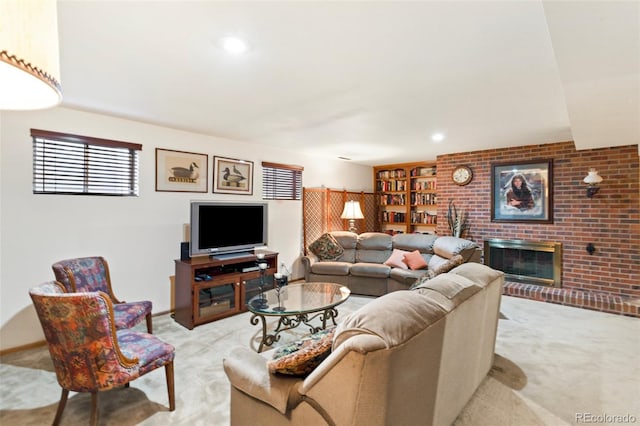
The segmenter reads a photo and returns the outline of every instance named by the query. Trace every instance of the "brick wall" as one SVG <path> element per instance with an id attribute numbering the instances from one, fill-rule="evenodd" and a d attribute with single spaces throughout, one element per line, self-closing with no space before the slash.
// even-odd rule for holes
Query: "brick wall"
<path id="1" fill-rule="evenodd" d="M 457 208 L 464 208 L 469 214 L 471 229 L 465 236 L 482 246 L 485 238 L 517 239 L 560 242 L 563 246 L 562 288 L 568 291 L 589 291 L 609 294 L 616 297 L 640 299 L 640 171 L 637 145 L 577 151 L 572 142 L 554 143 L 444 155 L 437 157 L 438 200 L 438 214 L 440 218 L 437 231 L 441 235 L 450 235 L 446 219 L 448 201 L 453 200 Z M 530 160 L 553 159 L 553 224 L 520 223 L 500 223 L 491 221 L 491 163 Z M 596 168 L 604 180 L 599 193 L 592 199 L 586 197 L 586 186 L 582 181 L 591 166 Z M 453 184 L 450 177 L 453 169 L 458 163 L 470 166 L 474 174 L 472 182 L 463 188 Z M 591 242 L 597 248 L 593 255 L 588 254 L 585 247 Z"/>

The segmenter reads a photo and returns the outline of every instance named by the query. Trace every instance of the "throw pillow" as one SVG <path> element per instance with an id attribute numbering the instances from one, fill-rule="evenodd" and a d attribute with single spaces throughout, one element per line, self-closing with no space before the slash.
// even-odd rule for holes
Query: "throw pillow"
<path id="1" fill-rule="evenodd" d="M 335 238 L 329 233 L 325 233 L 316 240 L 309 245 L 310 251 L 314 254 L 321 260 L 335 260 L 343 254 L 344 250 Z"/>
<path id="2" fill-rule="evenodd" d="M 448 272 L 455 267 L 461 265 L 464 260 L 462 256 L 458 254 L 452 257 L 444 262 L 440 264 L 435 268 L 428 271 L 429 277 L 434 277 L 442 273 Z"/>
<path id="3" fill-rule="evenodd" d="M 418 250 L 405 254 L 403 258 L 404 261 L 408 266 L 411 270 L 416 270 L 423 269 L 427 267 L 427 263 Z"/>
<path id="4" fill-rule="evenodd" d="M 408 266 L 403 260 L 404 255 L 410 252 L 398 249 L 393 249 L 393 251 L 389 258 L 383 264 L 393 267 L 397 267 L 403 269 L 408 269 Z"/>
<path id="5" fill-rule="evenodd" d="M 270 372 L 288 375 L 299 376 L 305 376 L 312 372 L 331 352 L 335 327 L 322 330 L 296 342 L 285 346 L 276 350 L 274 354 L 273 359 L 268 361 L 267 365 Z"/>

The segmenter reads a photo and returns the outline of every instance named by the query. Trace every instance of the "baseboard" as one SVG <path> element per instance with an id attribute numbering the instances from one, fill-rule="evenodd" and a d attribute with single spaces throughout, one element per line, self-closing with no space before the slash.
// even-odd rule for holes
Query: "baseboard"
<path id="1" fill-rule="evenodd" d="M 40 341 L 28 344 L 2 350 L 0 350 L 0 356 L 7 355 L 13 353 L 19 352 L 36 348 L 44 346 L 47 344 L 45 340 L 41 340 L 43 341 Z"/>
<path id="2" fill-rule="evenodd" d="M 2 350 L 0 350 L 0 356 L 6 355 L 14 353 L 32 349 L 44 346 L 48 343 L 44 340 L 36 342 L 24 345 L 14 347 Z M 172 313 L 174 311 L 168 310 L 163 311 L 152 314 L 152 317 L 164 315 Z"/>

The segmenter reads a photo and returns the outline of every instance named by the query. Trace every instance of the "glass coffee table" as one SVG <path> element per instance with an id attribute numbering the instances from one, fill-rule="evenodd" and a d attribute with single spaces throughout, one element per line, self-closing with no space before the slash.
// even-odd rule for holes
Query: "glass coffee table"
<path id="1" fill-rule="evenodd" d="M 308 326 L 311 334 L 326 328 L 327 321 L 331 320 L 335 326 L 335 318 L 338 314 L 336 307 L 347 300 L 350 295 L 350 290 L 345 286 L 333 283 L 313 282 L 312 283 L 290 284 L 282 287 L 269 290 L 250 299 L 247 304 L 248 308 L 253 314 L 250 320 L 251 324 L 255 325 L 261 322 L 262 326 L 262 338 L 257 352 L 261 352 L 264 346 L 270 346 L 279 340 L 281 332 L 295 328 L 302 324 Z M 279 317 L 278 324 L 271 334 L 267 333 L 266 317 Z M 309 323 L 315 318 L 319 318 L 323 324 L 320 328 Z"/>

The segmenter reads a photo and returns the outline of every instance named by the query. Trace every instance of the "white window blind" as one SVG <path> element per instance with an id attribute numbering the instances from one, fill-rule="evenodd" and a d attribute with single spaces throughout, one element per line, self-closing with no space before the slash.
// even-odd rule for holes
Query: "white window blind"
<path id="1" fill-rule="evenodd" d="M 273 163 L 266 162 L 262 162 L 263 176 L 263 199 L 270 200 L 301 200 L 302 188 L 302 175 L 303 167 L 299 166 Z"/>
<path id="2" fill-rule="evenodd" d="M 138 153 L 143 145 L 34 129 L 30 129 L 33 140 L 33 194 L 61 194 L 137 196 L 139 192 L 139 164 Z"/>

